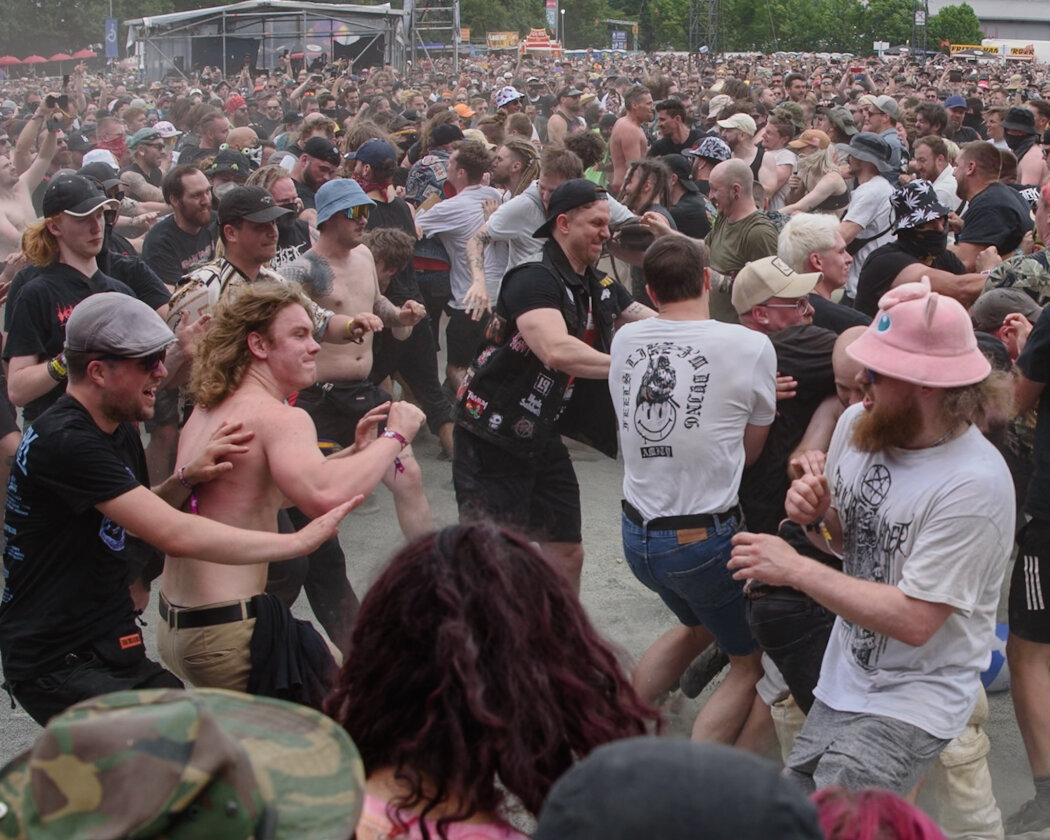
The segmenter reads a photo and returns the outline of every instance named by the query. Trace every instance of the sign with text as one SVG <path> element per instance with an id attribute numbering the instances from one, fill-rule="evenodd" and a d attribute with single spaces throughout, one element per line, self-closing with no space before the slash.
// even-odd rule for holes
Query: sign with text
<path id="1" fill-rule="evenodd" d="M 520 39 L 519 33 L 515 31 L 499 31 L 486 33 L 486 41 L 489 49 L 508 49 L 517 47 Z"/>
<path id="2" fill-rule="evenodd" d="M 552 33 L 557 31 L 558 5 L 558 0 L 546 0 L 545 4 L 546 8 L 546 26 Z"/>

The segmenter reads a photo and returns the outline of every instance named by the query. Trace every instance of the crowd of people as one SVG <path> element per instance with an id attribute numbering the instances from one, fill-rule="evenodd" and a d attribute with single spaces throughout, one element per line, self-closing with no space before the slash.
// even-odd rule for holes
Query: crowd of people
<path id="1" fill-rule="evenodd" d="M 149 82 L 77 69 L 65 79 L 0 82 L 0 293 L 5 299 L 0 437 L 5 507 L 0 645 L 6 692 L 45 729 L 35 748 L 0 771 L 0 833 L 65 832 L 105 823 L 115 836 L 162 834 L 194 812 L 201 835 L 334 837 L 585 838 L 636 836 L 990 838 L 1050 829 L 1050 390 L 1050 171 L 1050 75 L 1045 67 L 819 56 L 599 57 L 486 59 L 454 73 L 447 59 L 403 69 L 290 61 L 225 77 L 213 67 Z M 678 620 L 630 667 L 590 623 L 578 599 L 584 556 L 580 488 L 565 437 L 623 461 L 622 546 L 630 570 Z M 984 685 L 1007 575 L 1011 692 L 1036 791 L 1005 820 L 991 790 Z M 382 483 L 391 493 L 405 543 L 361 599 L 349 583 L 339 523 Z M 460 523 L 436 530 L 412 443 L 426 426 L 449 460 Z M 669 692 L 696 693 L 729 666 L 692 725 L 692 743 L 657 737 Z M 190 767 L 195 787 L 128 806 L 130 780 Z M 933 820 L 909 804 L 923 785 L 935 792 Z M 157 656 L 148 655 L 139 620 L 157 620 Z M 52 792 L 87 785 L 99 796 L 59 802 Z M 303 590 L 319 627 L 290 613 Z M 783 755 L 784 773 L 746 753 Z"/>

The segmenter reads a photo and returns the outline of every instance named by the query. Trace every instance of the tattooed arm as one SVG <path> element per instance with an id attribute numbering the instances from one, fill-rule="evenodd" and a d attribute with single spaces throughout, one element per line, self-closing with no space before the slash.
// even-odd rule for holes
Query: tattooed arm
<path id="1" fill-rule="evenodd" d="M 634 302 L 627 306 L 619 315 L 616 320 L 616 326 L 621 326 L 626 323 L 645 319 L 655 317 L 657 313 L 647 306 L 638 302 Z"/>
<path id="2" fill-rule="evenodd" d="M 472 280 L 471 285 L 464 296 L 465 311 L 476 321 L 480 320 L 491 307 L 487 287 L 484 268 L 484 249 L 493 240 L 486 225 L 482 225 L 478 230 L 468 241 L 466 247 L 467 261 Z"/>

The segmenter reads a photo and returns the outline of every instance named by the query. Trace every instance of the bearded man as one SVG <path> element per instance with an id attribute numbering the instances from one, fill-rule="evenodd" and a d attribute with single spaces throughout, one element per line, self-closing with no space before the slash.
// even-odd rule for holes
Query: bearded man
<path id="1" fill-rule="evenodd" d="M 851 789 L 882 787 L 904 795 L 912 790 L 947 743 L 964 730 L 980 697 L 980 673 L 988 664 L 999 596 L 1014 533 L 1014 498 L 1009 470 L 996 448 L 983 437 L 975 421 L 1010 398 L 979 348 L 967 312 L 959 302 L 932 292 L 926 281 L 901 285 L 883 296 L 875 321 L 845 352 L 863 368 L 856 378 L 865 398 L 841 414 L 827 456 L 807 452 L 799 461 L 804 474 L 791 485 L 785 506 L 789 519 L 804 527 L 814 546 L 843 556 L 843 572 L 801 555 L 780 538 L 766 534 L 738 533 L 730 563 L 738 579 L 750 578 L 803 591 L 837 615 L 824 657 L 812 709 L 787 761 L 788 773 L 809 791 L 834 785 Z"/>

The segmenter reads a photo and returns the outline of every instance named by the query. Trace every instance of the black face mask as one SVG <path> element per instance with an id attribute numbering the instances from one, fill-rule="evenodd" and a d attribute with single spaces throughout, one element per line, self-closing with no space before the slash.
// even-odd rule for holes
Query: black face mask
<path id="1" fill-rule="evenodd" d="M 1028 139 L 1027 135 L 1014 134 L 1010 132 L 1004 132 L 1004 138 L 1007 145 L 1011 151 L 1017 151 L 1024 143 Z"/>
<path id="2" fill-rule="evenodd" d="M 897 240 L 901 248 L 910 255 L 922 261 L 929 261 L 945 252 L 947 248 L 948 236 L 947 231 L 905 229 L 898 231 Z"/>

